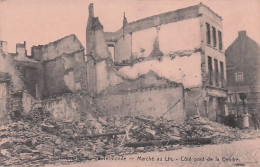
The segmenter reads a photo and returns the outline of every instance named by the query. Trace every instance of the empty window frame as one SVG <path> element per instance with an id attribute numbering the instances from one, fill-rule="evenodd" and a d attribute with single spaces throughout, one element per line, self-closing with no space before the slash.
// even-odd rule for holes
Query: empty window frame
<path id="1" fill-rule="evenodd" d="M 212 59 L 209 55 L 208 57 L 208 69 L 209 81 L 209 85 L 212 85 L 213 84 L 212 79 L 212 69 L 213 71 L 212 66 Z"/>
<path id="2" fill-rule="evenodd" d="M 210 46 L 211 42 L 211 37 L 210 28 L 210 24 L 208 23 L 206 23 L 206 32 L 207 44 L 209 44 Z"/>
<path id="3" fill-rule="evenodd" d="M 113 60 L 115 60 L 115 46 L 114 45 L 110 45 L 109 43 L 108 47 L 109 51 L 111 54 Z"/>
<path id="4" fill-rule="evenodd" d="M 221 87 L 224 87 L 224 65 L 222 61 L 220 61 L 220 77 L 221 81 L 220 79 L 221 85 Z"/>
<path id="5" fill-rule="evenodd" d="M 215 85 L 218 86 L 219 86 L 219 74 L 218 61 L 217 59 L 214 59 L 215 75 Z"/>
<path id="6" fill-rule="evenodd" d="M 218 38 L 219 46 L 219 50 L 222 50 L 223 46 L 222 45 L 222 32 L 220 31 L 218 31 Z"/>
<path id="7" fill-rule="evenodd" d="M 212 30 L 213 42 L 213 47 L 216 47 L 217 43 L 216 34 L 216 28 L 212 26 Z"/>

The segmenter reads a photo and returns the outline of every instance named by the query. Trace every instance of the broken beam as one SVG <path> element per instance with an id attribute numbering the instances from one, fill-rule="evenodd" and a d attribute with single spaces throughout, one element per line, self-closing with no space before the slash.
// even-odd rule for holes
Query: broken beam
<path id="1" fill-rule="evenodd" d="M 85 136 L 88 137 L 102 137 L 106 136 L 110 137 L 108 136 L 119 135 L 126 134 L 126 132 L 124 131 L 120 131 L 122 132 L 113 132 L 101 134 L 96 134 Z"/>
<path id="2" fill-rule="evenodd" d="M 199 138 L 197 139 L 193 139 L 177 140 L 172 139 L 168 140 L 153 140 L 142 142 L 134 142 L 130 143 L 130 142 L 125 144 L 124 146 L 127 147 L 139 147 L 154 146 L 158 146 L 173 145 L 177 144 L 188 145 L 193 145 L 208 144 L 212 143 L 212 138 Z"/>

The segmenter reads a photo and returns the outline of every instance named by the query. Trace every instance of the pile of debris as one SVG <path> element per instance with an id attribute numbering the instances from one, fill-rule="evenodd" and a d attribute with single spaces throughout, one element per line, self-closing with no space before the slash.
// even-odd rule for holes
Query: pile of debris
<path id="1" fill-rule="evenodd" d="M 240 131 L 211 121 L 205 118 L 197 117 L 188 118 L 184 123 L 179 123 L 161 118 L 155 118 L 143 116 L 137 117 L 125 116 L 127 117 L 119 117 L 115 116 L 111 117 L 101 117 L 93 118 L 80 122 L 58 122 L 48 116 L 43 118 L 37 117 L 38 122 L 33 118 L 25 119 L 6 125 L 0 127 L 0 166 L 17 165 L 40 165 L 52 163 L 65 163 L 78 161 L 99 159 L 105 156 L 110 156 L 132 154 L 138 152 L 142 152 L 160 150 L 158 151 L 179 149 L 182 145 L 220 143 L 229 142 L 240 138 Z"/>

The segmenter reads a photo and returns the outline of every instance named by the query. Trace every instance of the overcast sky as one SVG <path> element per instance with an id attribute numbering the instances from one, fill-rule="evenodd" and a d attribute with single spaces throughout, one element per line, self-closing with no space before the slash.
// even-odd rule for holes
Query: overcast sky
<path id="1" fill-rule="evenodd" d="M 116 31 L 122 26 L 123 12 L 125 12 L 129 23 L 130 22 L 146 17 L 198 4 L 202 2 L 209 7 L 223 18 L 223 42 L 226 49 L 235 39 L 237 37 L 238 31 L 246 30 L 249 37 L 250 37 L 260 44 L 260 0 L 91 0 L 7 0 L 0 0 L 0 40 L 8 41 L 8 48 L 9 52 L 15 52 L 15 47 L 16 43 L 23 43 L 23 41 L 27 41 L 27 49 L 30 54 L 30 47 L 34 45 L 46 44 L 71 34 L 75 34 L 85 47 L 85 32 L 88 15 L 88 6 L 92 1 L 94 5 L 95 16 L 98 16 L 104 27 L 104 31 Z"/>

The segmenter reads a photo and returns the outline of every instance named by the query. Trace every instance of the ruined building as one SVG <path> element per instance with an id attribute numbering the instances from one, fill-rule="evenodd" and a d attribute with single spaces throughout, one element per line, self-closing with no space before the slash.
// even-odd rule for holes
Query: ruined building
<path id="1" fill-rule="evenodd" d="M 235 40 L 226 50 L 225 55 L 226 53 L 227 69 L 227 75 L 228 87 L 229 95 L 230 109 L 233 110 L 240 116 L 243 112 L 243 102 L 239 95 L 246 94 L 245 105 L 245 110 L 251 112 L 253 108 L 257 109 L 259 112 L 260 106 L 260 78 L 259 74 L 260 70 L 260 58 L 259 60 L 260 52 L 260 46 L 254 40 L 247 36 L 246 31 L 238 31 L 238 36 Z"/>
<path id="2" fill-rule="evenodd" d="M 8 53 L 4 50 L 6 43 L 1 41 L 1 57 L 9 66 L 1 70 L 1 86 L 8 90 L 8 85 L 18 89 L 18 94 L 23 110 L 28 112 L 39 104 L 52 113 L 56 119 L 69 120 L 77 120 L 82 119 L 89 113 L 98 113 L 110 115 L 151 115 L 157 117 L 161 116 L 179 121 L 183 121 L 187 115 L 193 115 L 197 114 L 218 121 L 218 115 L 222 114 L 226 97 L 226 89 L 225 58 L 223 51 L 222 36 L 222 18 L 215 13 L 206 6 L 201 4 L 153 16 L 129 23 L 124 15 L 122 28 L 115 32 L 104 32 L 102 23 L 94 15 L 94 6 L 89 4 L 89 16 L 86 31 L 86 54 L 82 45 L 75 35 L 71 35 L 45 45 L 33 46 L 31 50 L 31 55 L 27 55 L 26 43 L 17 44 L 16 53 Z M 15 93 L 11 93 L 14 98 Z"/>
<path id="3" fill-rule="evenodd" d="M 189 116 L 198 113 L 204 116 L 208 117 L 212 120 L 221 121 L 218 116 L 222 114 L 224 110 L 224 102 L 226 98 L 226 66 L 222 40 L 222 18 L 206 6 L 201 4 L 149 17 L 143 19 L 128 23 L 124 15 L 123 27 L 115 32 L 105 32 L 104 34 L 107 46 L 112 52 L 115 65 L 119 72 L 132 79 L 134 79 L 141 75 L 145 74 L 150 70 L 161 76 L 172 81 L 183 84 L 185 89 L 185 110 Z"/>

